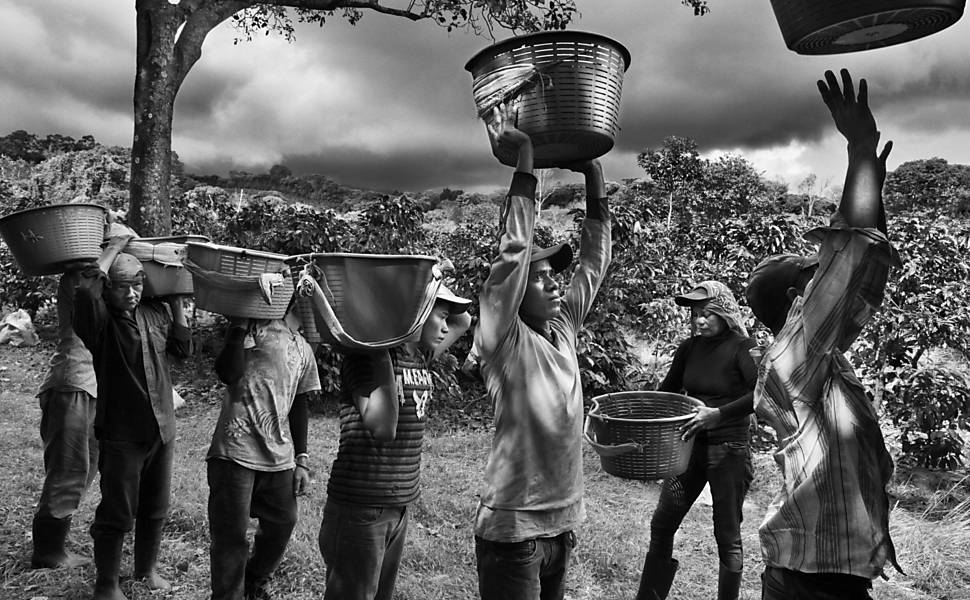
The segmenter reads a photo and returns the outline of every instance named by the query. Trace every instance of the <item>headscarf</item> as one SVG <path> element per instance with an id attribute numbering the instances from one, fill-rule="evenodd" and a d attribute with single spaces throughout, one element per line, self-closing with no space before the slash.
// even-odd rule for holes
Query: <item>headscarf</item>
<path id="1" fill-rule="evenodd" d="M 730 289 L 723 283 L 713 280 L 709 280 L 698 283 L 691 292 L 675 297 L 675 303 L 682 306 L 701 305 L 708 310 L 723 319 L 730 330 L 738 333 L 743 336 L 747 337 L 747 332 L 744 326 L 739 305 Z"/>

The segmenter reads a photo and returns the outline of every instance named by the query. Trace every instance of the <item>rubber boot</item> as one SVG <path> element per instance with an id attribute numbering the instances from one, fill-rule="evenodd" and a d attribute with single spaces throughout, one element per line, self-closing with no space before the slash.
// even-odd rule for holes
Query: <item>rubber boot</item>
<path id="1" fill-rule="evenodd" d="M 94 545 L 94 560 L 97 572 L 94 588 L 94 600 L 128 600 L 120 588 L 119 581 L 124 534 L 100 534 L 93 537 Z"/>
<path id="2" fill-rule="evenodd" d="M 91 560 L 87 558 L 69 551 L 65 547 L 66 540 L 71 526 L 71 518 L 58 519 L 49 517 L 41 517 L 35 516 L 32 525 L 33 548 L 31 562 L 32 569 L 65 567 L 70 568 L 87 565 Z"/>
<path id="3" fill-rule="evenodd" d="M 648 554 L 645 561 L 636 600 L 665 600 L 669 593 L 674 577 L 679 565 L 678 561 L 674 559 L 664 560 L 653 557 Z"/>
<path id="4" fill-rule="evenodd" d="M 150 590 L 171 590 L 171 584 L 157 573 L 156 568 L 162 537 L 163 519 L 137 519 L 135 527 L 134 554 L 134 564 L 133 575 L 135 579 L 142 580 Z"/>
<path id="5" fill-rule="evenodd" d="M 719 569 L 717 600 L 738 600 L 740 587 L 742 576 L 742 572 L 734 572 L 727 570 L 722 565 Z"/>

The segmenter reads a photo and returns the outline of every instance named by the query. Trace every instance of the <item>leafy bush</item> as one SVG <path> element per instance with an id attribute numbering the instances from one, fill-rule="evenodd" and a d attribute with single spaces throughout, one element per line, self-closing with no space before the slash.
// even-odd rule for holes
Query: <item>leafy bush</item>
<path id="1" fill-rule="evenodd" d="M 887 395 L 886 410 L 894 424 L 901 428 L 902 452 L 911 456 L 922 466 L 933 468 L 952 469 L 962 464 L 962 452 L 964 441 L 959 432 L 970 425 L 970 391 L 966 377 L 963 373 L 948 367 L 934 367 L 916 368 L 906 367 L 899 372 Z"/>

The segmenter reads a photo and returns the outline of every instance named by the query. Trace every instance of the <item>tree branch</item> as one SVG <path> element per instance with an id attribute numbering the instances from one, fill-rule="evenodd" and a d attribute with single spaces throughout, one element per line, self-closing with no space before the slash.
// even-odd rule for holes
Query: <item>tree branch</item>
<path id="1" fill-rule="evenodd" d="M 176 41 L 174 52 L 176 63 L 175 85 L 177 90 L 192 67 L 200 59 L 202 44 L 210 31 L 236 13 L 259 3 L 254 0 L 184 0 L 180 3 L 184 16 L 184 25 Z"/>

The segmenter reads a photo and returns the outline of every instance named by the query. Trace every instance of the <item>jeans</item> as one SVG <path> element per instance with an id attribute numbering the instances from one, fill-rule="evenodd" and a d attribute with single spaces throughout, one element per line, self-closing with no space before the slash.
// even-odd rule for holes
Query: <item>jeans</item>
<path id="1" fill-rule="evenodd" d="M 486 540 L 479 537 L 475 537 L 479 590 L 482 600 L 562 600 L 564 596 L 566 571 L 571 553 L 576 544 L 576 536 L 570 531 L 551 538 L 537 538 L 520 542 L 503 543 Z"/>
<path id="2" fill-rule="evenodd" d="M 709 444 L 696 441 L 687 470 L 682 474 L 664 481 L 660 496 L 650 524 L 651 536 L 648 554 L 665 564 L 672 557 L 674 536 L 687 513 L 707 483 L 709 483 L 713 502 L 713 518 L 714 532 L 721 568 L 733 572 L 741 572 L 743 565 L 742 541 L 740 527 L 743 518 L 742 507 L 753 477 L 749 445 L 745 442 L 728 442 L 716 444 Z"/>
<path id="3" fill-rule="evenodd" d="M 83 391 L 59 391 L 51 389 L 40 394 L 39 402 L 42 413 L 40 433 L 44 449 L 45 479 L 35 514 L 39 519 L 69 519 L 77 508 L 86 490 L 97 472 L 98 456 L 98 442 L 94 437 L 93 426 L 97 400 Z"/>
<path id="4" fill-rule="evenodd" d="M 767 566 L 762 575 L 762 600 L 870 600 L 871 581 L 865 578 L 846 574 L 834 573 L 803 573 L 781 568 Z"/>
<path id="5" fill-rule="evenodd" d="M 280 563 L 297 520 L 297 501 L 293 491 L 294 469 L 268 473 L 249 469 L 228 460 L 212 459 L 207 462 L 207 476 L 209 488 L 208 513 L 211 540 L 210 555 L 212 600 L 242 600 L 245 588 L 262 585 L 269 579 Z M 247 531 L 250 517 L 258 519 L 258 529 L 254 536 L 252 555 L 250 557 Z"/>
<path id="6" fill-rule="evenodd" d="M 121 535 L 131 530 L 135 519 L 158 522 L 167 518 L 170 496 L 174 443 L 162 444 L 160 436 L 151 442 L 132 442 L 101 439 L 99 461 L 101 500 L 96 510 L 91 532 L 92 537 Z"/>
<path id="7" fill-rule="evenodd" d="M 408 507 L 376 507 L 345 504 L 328 499 L 325 508 L 318 541 L 327 568 L 324 600 L 391 600 L 403 552 L 409 517 Z"/>

